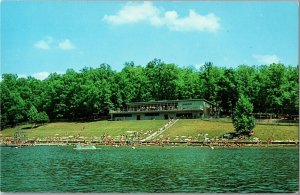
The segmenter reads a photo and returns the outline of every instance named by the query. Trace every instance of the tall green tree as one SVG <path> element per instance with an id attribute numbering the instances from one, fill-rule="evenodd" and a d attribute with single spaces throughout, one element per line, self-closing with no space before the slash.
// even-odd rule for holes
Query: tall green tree
<path id="1" fill-rule="evenodd" d="M 191 67 L 186 67 L 182 68 L 178 68 L 177 73 L 178 71 L 177 79 L 175 80 L 176 92 L 176 99 L 183 99 L 200 98 L 201 96 L 200 88 L 201 86 L 201 81 L 198 76 L 199 73 L 194 69 Z"/>
<path id="2" fill-rule="evenodd" d="M 154 59 L 147 64 L 145 68 L 145 73 L 147 77 L 149 82 L 147 84 L 148 92 L 149 90 L 150 94 L 151 100 L 161 100 L 162 97 L 161 90 L 160 84 L 161 80 L 160 67 L 164 66 L 165 64 L 162 60 L 158 59 Z"/>
<path id="3" fill-rule="evenodd" d="M 1 92 L 1 128 L 29 121 L 28 111 L 34 106 L 40 113 L 45 112 L 51 120 L 61 119 L 68 120 L 88 119 L 106 117 L 110 109 L 121 108 L 129 102 L 139 101 L 204 98 L 218 105 L 223 110 L 223 114 L 228 115 L 232 114 L 239 96 L 246 96 L 253 105 L 253 112 L 271 112 L 281 116 L 299 115 L 299 79 L 298 67 L 274 64 L 259 66 L 252 66 L 242 65 L 236 68 L 226 68 L 214 66 L 211 62 L 205 64 L 200 70 L 190 67 L 181 67 L 175 64 L 168 64 L 159 59 L 154 59 L 144 66 L 136 65 L 132 62 L 126 62 L 123 69 L 119 72 L 112 70 L 109 64 L 102 64 L 95 68 L 86 67 L 78 72 L 69 68 L 64 74 L 51 73 L 49 77 L 42 81 L 32 77 L 20 78 L 13 74 L 3 74 L 0 82 Z"/>
<path id="4" fill-rule="evenodd" d="M 203 84 L 202 86 L 203 98 L 214 103 L 218 105 L 222 102 L 220 100 L 218 97 L 218 92 L 221 90 L 219 85 L 218 84 L 222 78 L 223 73 L 224 74 L 222 69 L 215 66 L 210 62 L 207 63 L 206 62 L 202 68 L 201 67 L 200 79 L 201 79 Z"/>
<path id="5" fill-rule="evenodd" d="M 293 115 L 298 115 L 299 113 L 299 80 L 298 67 L 300 66 L 294 67 L 289 66 L 288 68 L 287 66 L 285 73 L 285 77 L 282 84 L 281 83 L 282 97 L 282 108 L 281 112 L 284 114 Z"/>
<path id="6" fill-rule="evenodd" d="M 241 95 L 237 102 L 235 109 L 232 116 L 233 125 L 235 129 L 238 133 L 243 133 L 241 134 L 249 135 L 255 126 L 255 120 L 253 116 L 252 117 L 253 106 L 249 100 L 248 98 L 243 95 Z"/>
<path id="7" fill-rule="evenodd" d="M 140 66 L 135 66 L 133 62 L 128 62 L 130 63 L 125 63 L 124 67 L 120 73 L 118 82 L 121 95 L 123 102 L 123 104 L 134 101 L 148 101 L 150 96 L 149 82 L 147 77 L 145 74 L 144 68 Z"/>
<path id="8" fill-rule="evenodd" d="M 38 113 L 38 112 L 36 108 L 34 107 L 36 106 L 32 106 L 28 112 L 28 118 L 29 122 L 35 124 L 38 120 L 38 116 L 39 118 Z"/>
<path id="9" fill-rule="evenodd" d="M 43 124 L 49 122 L 49 117 L 45 111 L 43 111 L 39 113 L 37 123 L 39 124 Z"/>
<path id="10" fill-rule="evenodd" d="M 1 88 L 1 102 L 0 100 L 1 108 L 1 129 L 2 129 L 6 126 L 13 126 L 17 124 L 18 123 L 26 121 L 26 100 L 23 99 L 18 89 L 21 86 L 18 86 L 17 79 L 18 79 L 17 75 L 11 74 L 4 74 L 2 75 Z"/>
<path id="11" fill-rule="evenodd" d="M 45 111 L 41 112 L 38 112 L 36 108 L 34 107 L 36 106 L 32 106 L 28 112 L 28 118 L 30 123 L 32 123 L 33 127 L 37 127 L 35 126 L 46 123 L 49 121 L 49 118 Z"/>
<path id="12" fill-rule="evenodd" d="M 257 70 L 255 66 L 240 65 L 236 70 L 235 76 L 236 82 L 237 83 L 236 86 L 239 94 L 242 94 L 246 96 L 250 99 L 251 102 L 253 102 L 258 95 L 259 87 L 259 85 L 257 77 Z"/>
<path id="13" fill-rule="evenodd" d="M 237 86 L 237 82 L 234 70 L 231 68 L 229 69 L 225 69 L 224 72 L 221 77 L 218 81 L 217 85 L 218 85 L 217 97 L 219 104 L 223 111 L 223 114 L 227 115 L 231 115 L 238 99 L 239 94 Z"/>
<path id="14" fill-rule="evenodd" d="M 299 98 L 295 98 L 299 95 L 293 92 L 297 86 L 298 80 L 298 72 L 293 70 L 286 67 L 282 64 L 271 64 L 267 66 L 261 66 L 259 76 L 260 77 L 258 86 L 259 88 L 259 94 L 256 99 L 255 105 L 257 110 L 258 107 L 262 112 L 267 112 L 277 114 L 277 115 L 285 113 L 286 108 L 290 107 L 292 102 L 296 102 Z M 291 106 L 293 107 L 296 105 Z M 289 109 L 292 110 L 292 108 Z"/>

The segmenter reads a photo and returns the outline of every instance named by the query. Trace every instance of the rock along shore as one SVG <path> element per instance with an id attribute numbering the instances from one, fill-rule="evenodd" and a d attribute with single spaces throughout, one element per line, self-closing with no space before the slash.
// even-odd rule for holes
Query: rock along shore
<path id="1" fill-rule="evenodd" d="M 209 141 L 175 141 L 171 142 L 161 141 L 144 141 L 122 142 L 116 141 L 109 143 L 94 141 L 88 142 L 80 140 L 72 141 L 62 141 L 45 140 L 36 142 L 26 141 L 22 143 L 1 143 L 0 146 L 3 147 L 12 147 L 35 146 L 66 146 L 75 145 L 79 143 L 81 144 L 101 146 L 141 146 L 145 145 L 150 146 L 199 146 L 222 147 L 236 147 L 251 146 L 256 147 L 260 146 L 264 147 L 279 146 L 298 146 L 299 142 L 292 140 L 285 140 L 281 141 L 279 140 L 273 141 L 267 142 L 269 141 L 249 141 L 239 140 L 213 141 L 215 142 Z"/>

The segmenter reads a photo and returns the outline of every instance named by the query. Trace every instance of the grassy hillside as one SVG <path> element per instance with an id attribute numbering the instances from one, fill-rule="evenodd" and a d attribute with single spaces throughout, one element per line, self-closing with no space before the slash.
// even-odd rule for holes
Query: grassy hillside
<path id="1" fill-rule="evenodd" d="M 163 133 L 163 137 L 171 136 L 170 137 L 172 141 L 177 137 L 179 140 L 191 137 L 195 139 L 203 139 L 203 136 L 198 136 L 199 133 L 202 133 L 202 135 L 207 134 L 209 138 L 219 137 L 226 133 L 233 132 L 235 131 L 232 123 L 224 122 L 210 121 L 206 121 L 194 119 L 188 119 L 184 120 L 180 120 L 173 126 L 169 129 Z M 256 125 L 254 132 L 254 136 L 259 138 L 261 140 L 267 140 L 270 136 L 274 140 L 286 140 L 291 139 L 295 140 L 298 139 L 298 126 L 280 126 L 268 124 L 269 125 Z"/>
<path id="2" fill-rule="evenodd" d="M 102 121 L 82 123 L 62 122 L 52 123 L 32 129 L 26 129 L 31 125 L 25 125 L 14 128 L 6 129 L 0 133 L 4 136 L 12 136 L 19 129 L 26 133 L 28 138 L 39 137 L 39 138 L 50 137 L 60 137 L 77 136 L 79 135 L 85 137 L 99 137 L 105 133 L 113 137 L 121 135 L 128 135 L 132 133 L 132 131 L 136 131 L 140 133 L 141 138 L 144 138 L 166 124 L 167 120 L 142 120 L 140 121 Z M 195 139 L 203 140 L 203 136 L 198 136 L 199 133 L 203 135 L 207 133 L 209 138 L 219 137 L 228 132 L 234 132 L 234 128 L 232 124 L 227 122 L 207 121 L 196 119 L 187 119 L 183 120 L 180 120 L 173 126 L 164 132 L 160 137 L 165 139 L 168 135 L 173 140 L 183 140 L 189 137 Z M 266 140 L 270 137 L 274 140 L 298 140 L 298 126 L 286 126 L 264 125 L 257 125 L 254 130 L 254 135 L 262 140 Z"/>
<path id="3" fill-rule="evenodd" d="M 212 121 L 206 121 L 194 119 L 184 119 L 186 120 L 181 120 L 177 121 L 177 123 L 163 133 L 164 138 L 165 137 L 169 135 L 172 140 L 177 136 L 179 137 L 183 136 L 182 138 L 192 137 L 193 139 L 197 139 L 199 133 L 202 133 L 203 135 L 207 133 L 209 138 L 222 136 L 224 134 L 228 132 L 234 132 L 234 128 L 232 124 L 233 123 L 228 123 Z"/>
<path id="4" fill-rule="evenodd" d="M 299 130 L 299 126 L 284 126 L 266 125 L 257 125 L 254 130 L 254 136 L 258 137 L 263 140 L 267 140 L 270 136 L 273 140 L 298 140 Z"/>
<path id="5" fill-rule="evenodd" d="M 149 121 L 102 121 L 81 123 L 65 122 L 50 123 L 46 125 L 31 129 L 25 129 L 31 126 L 29 125 L 25 125 L 14 128 L 6 129 L 1 132 L 3 136 L 12 136 L 16 132 L 18 128 L 25 132 L 28 138 L 38 137 L 40 138 L 49 137 L 53 137 L 76 136 L 80 133 L 80 136 L 89 137 L 94 136 L 99 137 L 105 133 L 113 137 L 123 134 L 128 134 L 127 130 L 128 131 L 138 131 L 142 133 L 149 131 L 155 131 L 165 124 L 167 123 L 167 121 L 161 120 L 151 120 L 153 121 L 147 120 Z"/>

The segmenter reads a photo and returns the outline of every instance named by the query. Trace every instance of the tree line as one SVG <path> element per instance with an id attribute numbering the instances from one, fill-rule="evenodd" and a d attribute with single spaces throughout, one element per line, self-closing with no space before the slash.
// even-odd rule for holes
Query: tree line
<path id="1" fill-rule="evenodd" d="M 65 74 L 52 73 L 42 81 L 30 76 L 26 78 L 19 78 L 14 74 L 2 74 L 1 87 L 1 129 L 7 126 L 11 126 L 37 118 L 41 121 L 64 119 L 71 120 L 100 118 L 108 116 L 109 110 L 123 107 L 130 102 L 157 100 L 195 99 L 203 98 L 214 103 L 220 107 L 223 115 L 231 115 L 240 96 L 246 96 L 253 106 L 253 112 L 295 115 L 298 114 L 299 97 L 298 92 L 299 85 L 298 80 L 298 66 L 288 66 L 279 63 L 275 64 L 256 66 L 241 65 L 235 68 L 214 66 L 211 62 L 205 63 L 199 70 L 192 67 L 180 67 L 175 64 L 169 64 L 155 58 L 144 66 L 136 65 L 132 62 L 126 62 L 120 72 L 113 70 L 109 64 L 102 64 L 96 68 L 90 68 L 86 67 L 77 72 L 72 69 L 68 69 Z"/>

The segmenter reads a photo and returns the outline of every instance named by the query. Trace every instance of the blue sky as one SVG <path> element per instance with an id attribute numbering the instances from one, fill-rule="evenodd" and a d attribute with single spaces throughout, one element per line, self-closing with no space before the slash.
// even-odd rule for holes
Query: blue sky
<path id="1" fill-rule="evenodd" d="M 167 2 L 87 1 L 77 1 L 59 2 L 49 1 L 45 2 L 35 1 L 30 2 L 20 1 L 3 1 L 1 5 L 1 73 L 13 73 L 22 76 L 32 76 L 42 79 L 52 72 L 64 73 L 69 67 L 77 71 L 85 67 L 97 67 L 102 63 L 108 63 L 114 70 L 121 71 L 125 62 L 133 61 L 137 65 L 145 65 L 156 57 L 167 63 L 174 63 L 180 66 L 194 66 L 198 68 L 206 62 L 210 61 L 218 66 L 235 67 L 242 64 L 257 65 L 280 62 L 292 66 L 298 65 L 298 5 L 296 1 L 292 2 L 209 2 L 193 1 L 187 2 L 171 1 Z"/>

